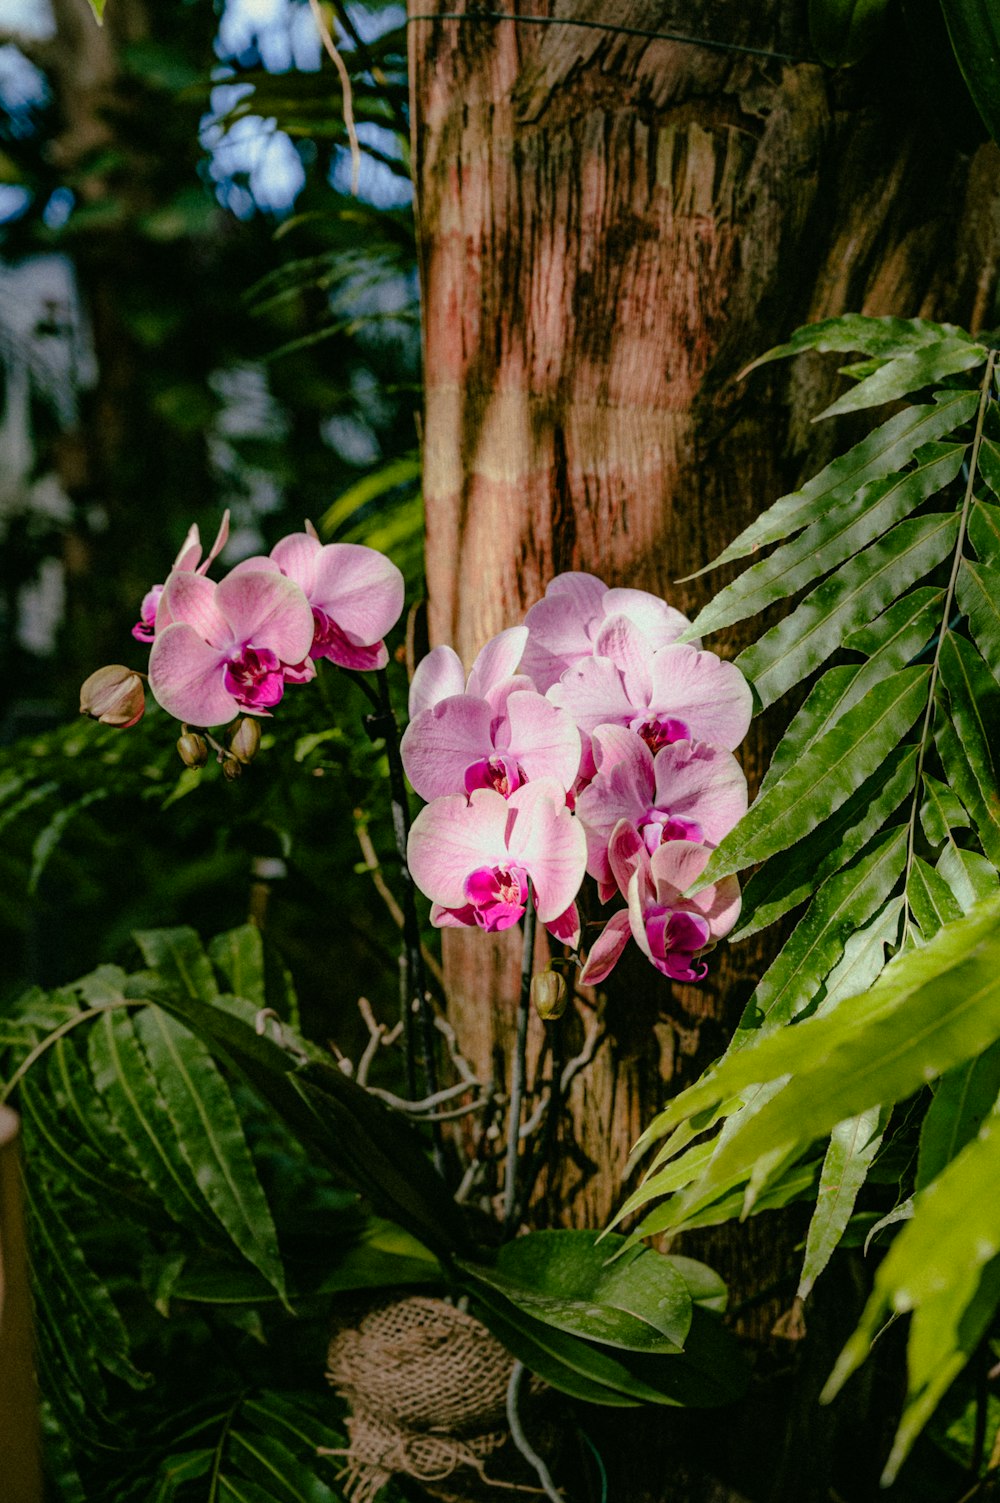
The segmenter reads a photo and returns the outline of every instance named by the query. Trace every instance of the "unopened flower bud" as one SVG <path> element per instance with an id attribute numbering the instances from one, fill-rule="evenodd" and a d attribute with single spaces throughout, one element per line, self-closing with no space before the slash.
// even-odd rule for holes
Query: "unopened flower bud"
<path id="1" fill-rule="evenodd" d="M 184 732 L 177 741 L 177 751 L 186 767 L 193 768 L 199 768 L 205 765 L 208 759 L 209 751 L 207 743 L 202 735 L 191 732 Z"/>
<path id="2" fill-rule="evenodd" d="M 229 781 L 235 781 L 242 775 L 243 765 L 235 756 L 227 756 L 222 764 L 223 775 Z"/>
<path id="3" fill-rule="evenodd" d="M 239 721 L 230 738 L 229 746 L 231 755 L 244 765 L 249 764 L 255 757 L 260 747 L 261 733 L 259 722 L 251 717 L 243 717 Z"/>
<path id="4" fill-rule="evenodd" d="M 145 706 L 143 680 L 138 673 L 122 665 L 115 664 L 101 668 L 87 678 L 80 689 L 80 712 L 108 725 L 124 729 L 135 725 L 143 715 Z"/>
<path id="5" fill-rule="evenodd" d="M 539 1016 L 545 1021 L 554 1021 L 561 1017 L 565 1011 L 568 1000 L 568 989 L 564 978 L 559 972 L 548 970 L 533 975 L 531 982 L 531 1000 Z"/>

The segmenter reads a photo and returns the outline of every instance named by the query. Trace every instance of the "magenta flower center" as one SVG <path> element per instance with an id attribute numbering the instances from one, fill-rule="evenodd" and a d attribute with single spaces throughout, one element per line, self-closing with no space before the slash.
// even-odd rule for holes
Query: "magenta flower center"
<path id="1" fill-rule="evenodd" d="M 656 752 L 666 746 L 678 741 L 691 739 L 689 728 L 683 721 L 674 718 L 658 717 L 646 721 L 638 726 L 633 723 L 633 727 L 655 756 Z"/>
<path id="2" fill-rule="evenodd" d="M 711 932 L 707 921 L 699 915 L 668 908 L 654 907 L 645 913 L 645 927 L 653 963 L 662 973 L 675 980 L 693 981 L 702 979 L 707 972 L 707 966 L 693 957 L 710 942 Z"/>
<path id="3" fill-rule="evenodd" d="M 284 690 L 284 675 L 280 660 L 274 652 L 267 649 L 256 649 L 250 643 L 234 650 L 227 663 L 224 674 L 224 686 L 240 706 L 247 709 L 268 708 L 281 700 Z"/>
<path id="4" fill-rule="evenodd" d="M 465 772 L 465 791 L 471 794 L 475 788 L 491 788 L 506 798 L 526 781 L 525 773 L 517 762 L 498 754 L 488 758 L 484 758 L 471 765 Z"/>
<path id="5" fill-rule="evenodd" d="M 165 587 L 161 584 L 157 584 L 152 587 L 143 598 L 140 609 L 140 619 L 130 631 L 133 638 L 144 643 L 150 643 L 154 640 L 155 632 L 155 620 L 160 597 Z"/>
<path id="6" fill-rule="evenodd" d="M 673 840 L 682 840 L 698 843 L 704 843 L 704 834 L 700 825 L 695 821 L 673 815 L 668 811 L 656 808 L 650 808 L 639 823 L 639 830 L 647 850 L 651 856 L 661 843 Z"/>
<path id="7" fill-rule="evenodd" d="M 479 868 L 468 877 L 465 884 L 465 893 L 477 925 L 488 932 L 499 932 L 515 925 L 524 914 L 528 899 L 528 878 L 525 869 L 516 866 L 504 867 L 495 866 Z"/>
<path id="8" fill-rule="evenodd" d="M 313 606 L 312 611 L 314 623 L 314 639 L 308 655 L 314 659 L 329 657 L 335 657 L 338 651 L 349 650 L 353 645 L 339 625 L 320 608 Z"/>

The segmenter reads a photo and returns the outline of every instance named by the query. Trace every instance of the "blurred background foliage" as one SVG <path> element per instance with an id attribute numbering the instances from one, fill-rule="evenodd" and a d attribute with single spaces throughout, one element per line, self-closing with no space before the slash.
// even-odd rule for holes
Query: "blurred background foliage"
<path id="1" fill-rule="evenodd" d="M 422 579 L 422 515 L 416 474 L 419 332 L 407 142 L 404 9 L 395 3 L 326 10 L 350 71 L 363 156 L 358 197 L 352 197 L 340 88 L 307 4 L 291 0 L 116 0 L 99 30 L 84 0 L 0 0 L 0 650 L 8 667 L 0 688 L 1 999 L 32 985 L 57 986 L 102 961 L 126 958 L 134 928 L 190 922 L 210 934 L 254 916 L 296 972 L 307 1030 L 322 1038 L 355 1027 L 357 993 L 394 1008 L 396 934 L 370 881 L 360 876 L 356 821 L 369 819 L 378 853 L 393 862 L 380 759 L 361 729 L 362 699 L 330 673 L 308 693 L 288 696 L 273 724 L 273 742 L 238 784 L 224 783 L 217 766 L 185 773 L 174 751 L 176 726 L 153 708 L 128 735 L 77 720 L 78 683 L 102 662 L 144 663 L 145 651 L 128 635 L 144 592 L 163 577 L 191 521 L 210 539 L 226 506 L 234 522 L 223 565 L 265 549 L 309 516 L 327 539 L 361 540 L 392 552 L 416 598 Z"/>

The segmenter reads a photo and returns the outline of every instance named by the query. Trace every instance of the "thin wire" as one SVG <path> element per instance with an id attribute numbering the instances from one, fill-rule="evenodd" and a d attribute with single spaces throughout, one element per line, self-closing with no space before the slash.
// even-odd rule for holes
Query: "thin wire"
<path id="1" fill-rule="evenodd" d="M 527 25 L 561 25 L 653 40 L 663 40 L 723 52 L 737 53 L 789 63 L 819 63 L 818 59 L 797 57 L 791 54 L 740 44 L 725 42 L 671 32 L 640 28 L 571 17 L 548 17 L 493 11 L 476 10 L 467 12 L 453 12 L 425 13 L 408 16 L 407 23 L 450 20 L 463 21 L 510 21 Z"/>

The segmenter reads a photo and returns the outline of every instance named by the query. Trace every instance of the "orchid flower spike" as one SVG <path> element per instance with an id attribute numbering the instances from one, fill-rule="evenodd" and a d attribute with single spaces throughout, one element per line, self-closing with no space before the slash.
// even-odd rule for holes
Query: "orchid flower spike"
<path id="1" fill-rule="evenodd" d="M 432 900 L 431 921 L 435 927 L 479 927 L 491 933 L 514 926 L 525 913 L 531 892 L 541 921 L 556 938 L 574 947 L 578 942 L 580 926 L 575 901 L 586 867 L 586 840 L 580 823 L 566 807 L 563 789 L 553 779 L 541 779 L 523 784 L 507 799 L 491 788 L 476 788 L 469 797 L 454 795 L 434 800 L 420 811 L 410 831 L 407 859 L 415 884 Z"/>
<path id="2" fill-rule="evenodd" d="M 529 780 L 552 777 L 566 794 L 577 776 L 581 755 L 581 738 L 570 717 L 537 693 L 529 680 L 515 672 L 527 635 L 524 626 L 507 629 L 487 643 L 476 659 L 467 681 L 458 655 L 449 647 L 436 647 L 417 667 L 410 690 L 410 721 L 400 747 L 404 768 L 416 793 L 428 800 L 487 786 L 507 796 Z"/>
<path id="3" fill-rule="evenodd" d="M 193 571 L 202 575 L 206 574 L 211 564 L 225 546 L 228 539 L 230 513 L 228 509 L 224 513 L 216 538 L 206 558 L 201 560 L 202 552 L 199 529 L 196 523 L 190 527 L 173 565 L 173 571 Z M 156 583 L 144 596 L 140 609 L 140 619 L 132 629 L 131 634 L 139 642 L 150 643 L 154 640 L 158 607 L 165 585 Z"/>

